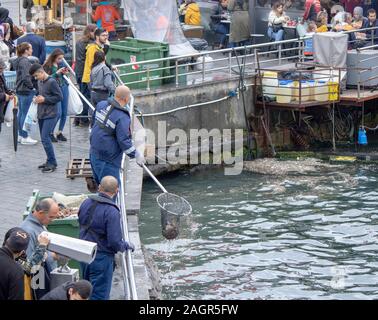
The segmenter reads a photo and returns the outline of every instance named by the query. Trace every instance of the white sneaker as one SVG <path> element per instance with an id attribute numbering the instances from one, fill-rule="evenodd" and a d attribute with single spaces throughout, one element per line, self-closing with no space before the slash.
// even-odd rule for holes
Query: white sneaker
<path id="1" fill-rule="evenodd" d="M 8 127 L 12 127 L 12 122 L 5 122 L 7 128 Z"/>
<path id="2" fill-rule="evenodd" d="M 28 137 L 26 138 L 21 138 L 21 144 L 24 145 L 34 145 L 38 143 L 38 141 L 31 138 L 32 137 Z"/>
<path id="3" fill-rule="evenodd" d="M 18 143 L 21 143 L 22 137 L 20 136 L 18 136 Z"/>

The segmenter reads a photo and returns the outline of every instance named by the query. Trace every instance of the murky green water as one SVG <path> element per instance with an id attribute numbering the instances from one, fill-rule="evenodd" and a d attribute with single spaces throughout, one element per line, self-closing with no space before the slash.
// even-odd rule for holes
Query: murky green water
<path id="1" fill-rule="evenodd" d="M 142 240 L 152 253 L 163 278 L 163 294 L 165 299 L 378 299 L 378 192 L 377 188 L 378 168 L 373 166 L 348 166 L 340 169 L 325 169 L 315 174 L 274 177 L 248 173 L 235 177 L 225 177 L 222 170 L 193 173 L 182 173 L 161 180 L 169 191 L 182 195 L 190 201 L 194 209 L 193 215 L 183 228 L 180 238 L 174 241 L 164 240 L 161 235 L 160 224 L 160 213 L 155 203 L 155 197 L 159 192 L 152 182 L 145 183 L 141 224 Z"/>

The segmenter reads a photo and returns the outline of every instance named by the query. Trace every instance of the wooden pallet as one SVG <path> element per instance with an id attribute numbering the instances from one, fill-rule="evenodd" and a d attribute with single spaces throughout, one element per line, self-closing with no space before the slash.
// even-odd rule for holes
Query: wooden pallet
<path id="1" fill-rule="evenodd" d="M 66 170 L 66 177 L 71 179 L 78 178 L 83 178 L 92 177 L 93 175 L 92 170 L 89 159 L 82 158 L 80 159 L 71 159 L 68 164 L 68 168 Z"/>

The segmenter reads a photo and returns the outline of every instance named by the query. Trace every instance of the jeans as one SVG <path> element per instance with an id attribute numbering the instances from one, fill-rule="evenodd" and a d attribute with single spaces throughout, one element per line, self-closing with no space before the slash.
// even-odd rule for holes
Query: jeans
<path id="1" fill-rule="evenodd" d="M 93 288 L 92 294 L 89 300 L 109 300 L 112 283 L 112 280 L 114 268 L 114 255 L 110 255 L 102 252 L 97 252 L 96 256 L 94 260 L 91 264 L 80 263 L 83 275 L 83 279 L 88 281 L 92 284 Z"/>
<path id="2" fill-rule="evenodd" d="M 236 42 L 232 42 L 230 43 L 230 47 L 233 48 L 240 47 L 248 45 L 248 40 L 244 40 L 246 41 Z"/>
<path id="3" fill-rule="evenodd" d="M 47 119 L 39 119 L 39 126 L 42 145 L 43 145 L 45 152 L 47 156 L 47 164 L 50 165 L 57 166 L 57 162 L 55 156 L 54 150 L 50 135 L 54 128 L 56 124 L 56 118 L 49 118 Z"/>
<path id="4" fill-rule="evenodd" d="M 284 36 L 284 29 L 281 29 L 277 32 L 273 32 L 273 28 L 269 27 L 267 33 L 270 40 L 278 41 L 282 41 Z"/>
<path id="5" fill-rule="evenodd" d="M 120 168 L 108 162 L 98 159 L 97 158 L 94 154 L 90 154 L 90 160 L 91 166 L 93 173 L 94 178 L 97 184 L 100 185 L 100 183 L 103 177 L 108 176 L 112 176 L 116 178 L 117 178 L 119 185 L 120 183 L 120 178 L 119 174 Z"/>
<path id="6" fill-rule="evenodd" d="M 29 95 L 17 95 L 19 101 L 18 116 L 18 129 L 19 135 L 23 138 L 27 138 L 28 136 L 28 132 L 24 131 L 23 128 L 26 116 L 28 112 L 34 96 L 36 92 L 32 91 Z"/>
<path id="7" fill-rule="evenodd" d="M 218 37 L 220 37 L 219 41 L 221 45 L 225 46 L 227 42 L 227 34 L 231 33 L 230 32 L 230 25 L 222 23 L 218 23 L 215 27 L 214 31 L 221 36 Z"/>
<path id="8" fill-rule="evenodd" d="M 68 95 L 69 93 L 68 88 L 68 84 L 67 86 L 66 84 L 62 86 L 61 89 L 63 96 L 63 100 L 59 103 L 58 108 L 58 115 L 56 119 L 56 123 L 55 126 L 59 121 L 59 126 L 58 130 L 61 132 L 63 131 L 66 121 L 67 116 L 68 102 Z"/>
<path id="9" fill-rule="evenodd" d="M 81 124 L 87 123 L 89 122 L 89 118 L 83 118 L 86 116 L 88 116 L 88 112 L 89 108 L 88 104 L 80 97 L 81 101 L 82 99 L 83 107 L 83 111 L 78 115 L 84 117 L 82 118 L 75 118 L 75 124 L 76 124 L 83 123 Z M 85 97 L 89 102 L 90 100 L 90 91 L 87 83 L 82 83 L 82 79 L 81 77 L 77 77 L 77 82 L 79 86 L 79 88 L 81 92 Z"/>

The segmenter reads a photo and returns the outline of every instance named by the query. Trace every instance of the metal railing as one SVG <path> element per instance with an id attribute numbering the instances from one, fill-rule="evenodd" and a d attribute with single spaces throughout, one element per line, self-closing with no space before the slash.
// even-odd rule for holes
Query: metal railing
<path id="1" fill-rule="evenodd" d="M 165 84 L 170 84 L 176 87 L 192 85 L 196 83 L 200 83 L 217 81 L 215 75 L 224 75 L 219 79 L 232 78 L 233 75 L 238 76 L 238 61 L 242 60 L 243 64 L 246 68 L 246 75 L 255 73 L 256 68 L 257 54 L 259 57 L 261 67 L 272 67 L 281 65 L 290 61 L 298 62 L 302 62 L 307 58 L 304 54 L 305 45 L 305 41 L 311 39 L 312 35 L 298 38 L 287 40 L 248 45 L 240 47 L 209 51 L 205 51 L 192 54 L 114 65 L 119 70 L 119 74 L 121 78 L 128 76 L 133 78 L 127 81 L 124 81 L 125 85 L 133 85 L 149 91 L 153 88 L 158 88 Z M 365 40 L 366 45 L 370 40 L 373 46 L 375 41 L 378 41 L 378 37 L 374 36 L 378 27 L 373 27 L 347 31 L 341 31 L 338 33 L 351 34 L 358 32 L 366 33 L 371 32 L 371 37 Z M 349 46 L 353 46 L 355 42 L 360 41 L 355 39 L 350 36 L 348 42 Z"/>
<path id="2" fill-rule="evenodd" d="M 125 296 L 127 300 L 138 300 L 135 278 L 134 274 L 133 261 L 130 250 L 126 250 L 128 251 L 122 253 L 122 269 L 124 284 Z M 117 198 L 117 202 L 120 208 L 122 232 L 123 232 L 123 239 L 129 243 L 129 235 L 128 228 L 126 207 L 125 202 L 125 185 L 124 173 L 125 157 L 123 153 L 122 164 L 120 171 L 120 179 L 121 183 L 119 187 L 119 190 Z M 72 86 L 76 92 L 85 102 L 94 112 L 96 110 L 93 106 L 80 91 L 75 85 L 67 76 L 63 76 L 67 83 Z M 130 109 L 130 115 L 133 115 L 134 107 L 134 98 L 131 94 Z M 73 75 L 75 73 L 72 71 Z"/>

